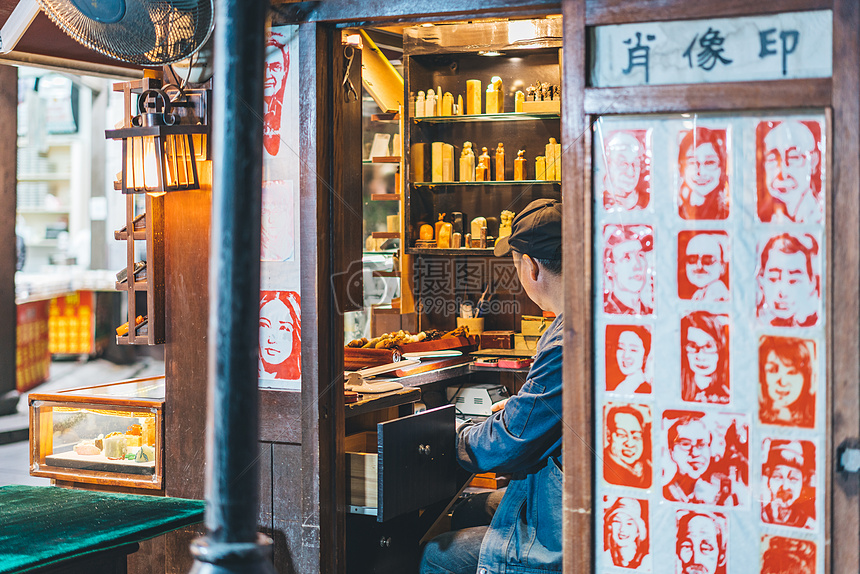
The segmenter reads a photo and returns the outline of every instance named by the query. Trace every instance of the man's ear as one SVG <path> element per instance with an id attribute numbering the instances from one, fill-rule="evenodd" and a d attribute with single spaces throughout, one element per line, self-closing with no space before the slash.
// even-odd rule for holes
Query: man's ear
<path id="1" fill-rule="evenodd" d="M 522 258 L 525 266 L 525 271 L 531 279 L 532 281 L 536 281 L 538 277 L 540 269 L 538 263 L 532 257 L 527 254 L 523 254 Z"/>

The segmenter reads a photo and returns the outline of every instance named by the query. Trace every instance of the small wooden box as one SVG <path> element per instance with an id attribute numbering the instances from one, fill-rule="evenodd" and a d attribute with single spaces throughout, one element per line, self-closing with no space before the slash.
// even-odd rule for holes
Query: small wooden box
<path id="1" fill-rule="evenodd" d="M 514 349 L 535 351 L 537 346 L 537 341 L 539 340 L 539 336 L 533 335 L 525 335 L 521 333 L 516 333 L 514 336 Z"/>
<path id="2" fill-rule="evenodd" d="M 347 498 L 349 506 L 376 507 L 378 503 L 378 455 L 377 436 L 375 432 L 367 431 L 345 437 L 345 451 L 348 473 Z"/>
<path id="3" fill-rule="evenodd" d="M 531 316 L 523 315 L 521 318 L 521 331 L 523 335 L 532 336 L 540 336 L 552 322 L 552 320 L 541 316 Z"/>
<path id="4" fill-rule="evenodd" d="M 481 336 L 480 349 L 513 349 L 513 341 L 514 331 L 503 331 L 484 331 Z"/>
<path id="5" fill-rule="evenodd" d="M 555 100 L 531 101 L 523 101 L 523 113 L 560 113 L 561 102 L 560 98 Z"/>

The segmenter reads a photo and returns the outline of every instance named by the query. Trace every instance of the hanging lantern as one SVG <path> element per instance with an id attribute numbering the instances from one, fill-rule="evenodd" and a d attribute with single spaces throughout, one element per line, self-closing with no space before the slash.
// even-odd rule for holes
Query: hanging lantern
<path id="1" fill-rule="evenodd" d="M 165 92 L 158 88 L 144 90 L 138 100 L 138 115 L 131 119 L 132 127 L 106 131 L 106 138 L 123 141 L 123 166 L 118 188 L 124 193 L 150 193 L 156 196 L 171 191 L 200 189 L 197 162 L 205 159 L 205 140 L 209 127 L 201 124 L 192 125 L 179 123 L 176 115 L 170 113 L 171 103 Z M 155 99 L 154 112 L 148 110 L 147 104 L 151 97 Z M 195 154 L 195 141 L 199 150 Z"/>

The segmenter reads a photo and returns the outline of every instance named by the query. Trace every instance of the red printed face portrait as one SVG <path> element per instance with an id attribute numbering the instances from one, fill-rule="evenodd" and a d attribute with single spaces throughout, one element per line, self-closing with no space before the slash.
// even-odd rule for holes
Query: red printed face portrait
<path id="1" fill-rule="evenodd" d="M 301 379 L 301 320 L 300 295 L 292 291 L 261 291 L 259 327 L 259 378 L 295 381 Z"/>
<path id="2" fill-rule="evenodd" d="M 728 315 L 711 313 L 706 311 L 695 311 L 681 318 L 680 331 L 681 365 L 681 396 L 684 401 L 703 403 L 726 404 L 730 401 L 729 360 L 729 338 Z"/>
<path id="3" fill-rule="evenodd" d="M 681 131 L 678 135 L 679 147 L 677 170 L 679 183 L 677 189 L 676 200 L 680 217 L 687 220 L 723 220 L 728 218 L 730 203 L 727 170 L 727 133 L 725 129 L 713 129 L 698 127 L 694 129 Z"/>
<path id="4" fill-rule="evenodd" d="M 815 428 L 815 421 L 818 372 L 817 347 L 815 341 L 791 337 L 763 336 L 759 338 L 759 419 L 760 423 L 790 427 Z"/>
<path id="5" fill-rule="evenodd" d="M 272 156 L 278 155 L 280 144 L 281 113 L 287 77 L 289 73 L 290 59 L 288 40 L 284 35 L 277 32 L 269 31 L 267 35 L 264 87 L 264 147 L 267 153 Z"/>
<path id="6" fill-rule="evenodd" d="M 815 445 L 810 441 L 802 440 L 771 439 L 767 438 L 762 441 L 762 460 L 761 517 L 764 523 L 810 530 L 816 528 L 816 470 Z"/>
<path id="7" fill-rule="evenodd" d="M 675 535 L 676 563 L 676 574 L 726 574 L 728 537 L 728 522 L 725 515 L 720 513 L 703 512 L 685 509 L 676 511 L 676 531 Z"/>
<path id="8" fill-rule="evenodd" d="M 603 496 L 603 537 L 604 565 L 641 571 L 650 571 L 651 567 L 648 504 L 648 500 L 625 497 Z"/>
<path id="9" fill-rule="evenodd" d="M 609 403 L 604 406 L 604 424 L 603 475 L 606 483 L 637 488 L 650 488 L 652 481 L 652 458 L 651 431 L 652 421 L 650 408 L 646 405 L 621 403 Z"/>
<path id="10" fill-rule="evenodd" d="M 605 172 L 603 183 L 603 208 L 608 211 L 631 211 L 645 209 L 650 204 L 651 157 L 650 130 L 620 130 L 609 132 L 603 144 L 603 165 Z"/>
<path id="11" fill-rule="evenodd" d="M 678 235 L 678 262 L 677 266 L 678 294 L 680 299 L 708 302 L 725 302 L 730 300 L 729 281 L 728 234 L 724 231 L 680 231 Z"/>
<path id="12" fill-rule="evenodd" d="M 794 539 L 781 536 L 765 535 L 761 537 L 761 549 L 760 574 L 816 574 L 816 544 L 811 541 Z"/>
<path id="13" fill-rule="evenodd" d="M 761 222 L 824 224 L 824 195 L 822 191 L 822 162 L 824 155 L 821 124 L 817 121 L 786 120 L 782 121 L 762 121 L 757 125 L 756 136 L 757 212 Z"/>
<path id="14" fill-rule="evenodd" d="M 650 394 L 652 389 L 651 384 L 652 380 L 651 347 L 652 339 L 650 326 L 640 325 L 607 325 L 605 339 L 606 391 L 622 394 Z"/>
<path id="15" fill-rule="evenodd" d="M 779 327 L 811 327 L 818 323 L 820 304 L 820 271 L 819 242 L 812 234 L 800 234 L 782 233 L 771 237 L 765 242 L 759 242 L 756 275 L 757 287 L 757 297 L 756 308 L 759 322 L 767 325 Z"/>
<path id="16" fill-rule="evenodd" d="M 655 281 L 654 254 L 654 238 L 652 226 L 644 225 L 605 225 L 603 232 L 604 243 L 603 262 L 604 312 L 609 314 L 632 315 L 649 315 L 654 313 L 654 285 Z"/>
<path id="17" fill-rule="evenodd" d="M 747 506 L 749 499 L 749 423 L 746 415 L 726 413 L 706 413 L 701 411 L 667 410 L 663 412 L 661 439 L 662 446 L 661 469 L 664 499 L 676 502 L 722 506 Z"/>

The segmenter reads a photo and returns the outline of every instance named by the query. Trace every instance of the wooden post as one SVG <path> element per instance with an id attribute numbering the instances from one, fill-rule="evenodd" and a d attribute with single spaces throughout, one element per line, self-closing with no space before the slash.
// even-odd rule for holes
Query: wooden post
<path id="1" fill-rule="evenodd" d="M 10 414 L 16 411 L 19 395 L 16 388 L 16 351 L 17 339 L 15 326 L 17 322 L 17 312 L 15 302 L 15 276 L 17 257 L 15 228 L 17 200 L 16 186 L 17 132 L 17 67 L 1 65 L 0 70 L 0 151 L 0 278 L 0 324 L 5 325 L 5 333 L 0 344 L 0 415 Z"/>
<path id="2" fill-rule="evenodd" d="M 258 338 L 263 131 L 263 84 L 265 25 L 268 2 L 261 0 L 224 0 L 216 4 L 213 128 L 214 158 L 212 237 L 210 268 L 209 404 L 207 412 L 206 537 L 193 542 L 194 573 L 275 573 L 271 559 L 271 539 L 257 534 L 259 491 L 257 358 Z"/>

